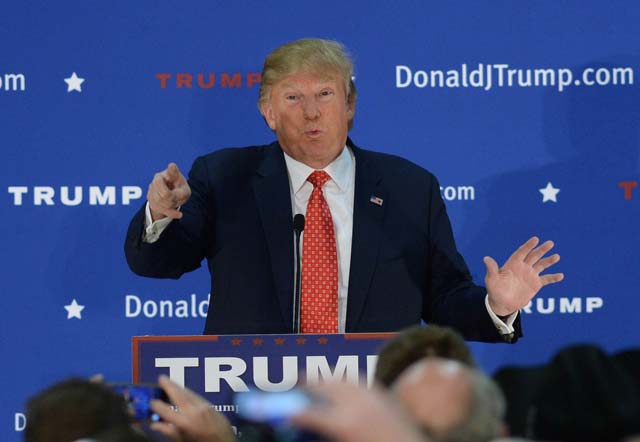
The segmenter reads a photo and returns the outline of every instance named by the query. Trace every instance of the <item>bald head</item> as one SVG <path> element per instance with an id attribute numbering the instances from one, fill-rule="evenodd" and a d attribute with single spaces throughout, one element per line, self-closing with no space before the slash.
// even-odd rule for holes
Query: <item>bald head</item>
<path id="1" fill-rule="evenodd" d="M 434 358 L 413 365 L 402 375 L 398 379 L 394 385 L 395 394 L 409 412 L 411 416 L 423 426 L 438 434 L 460 424 L 468 414 L 467 410 L 471 399 L 471 385 L 470 374 L 458 362 Z"/>
<path id="2" fill-rule="evenodd" d="M 503 434 L 504 401 L 501 393 L 492 381 L 479 371 L 466 367 L 455 361 L 438 358 L 426 358 L 409 367 L 392 386 L 394 393 L 410 415 L 424 430 L 435 441 L 456 441 L 477 442 L 488 441 Z"/>

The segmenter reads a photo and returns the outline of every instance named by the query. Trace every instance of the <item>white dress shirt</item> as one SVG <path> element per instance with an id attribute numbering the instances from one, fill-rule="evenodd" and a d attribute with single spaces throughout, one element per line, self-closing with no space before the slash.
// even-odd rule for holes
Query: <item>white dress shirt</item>
<path id="1" fill-rule="evenodd" d="M 338 333 L 345 333 L 348 288 L 351 256 L 353 225 L 353 216 L 356 166 L 354 153 L 346 145 L 341 154 L 331 163 L 323 169 L 331 178 L 324 185 L 322 189 L 324 197 L 331 211 L 337 244 L 338 270 Z M 296 160 L 284 153 L 289 180 L 291 203 L 293 214 L 306 214 L 307 203 L 313 190 L 313 185 L 307 181 L 308 176 L 316 170 Z M 165 218 L 153 222 L 148 203 L 146 209 L 145 231 L 143 233 L 143 242 L 154 243 L 173 219 Z M 513 324 L 519 312 L 514 313 L 503 321 L 490 308 L 487 295 L 485 299 L 485 305 L 490 316 L 500 334 L 507 335 L 514 332 Z"/>
<path id="2" fill-rule="evenodd" d="M 331 163 L 323 169 L 331 178 L 322 187 L 323 194 L 331 212 L 337 245 L 338 269 L 338 333 L 344 333 L 346 325 L 347 298 L 351 255 L 355 178 L 355 157 L 349 148 L 345 147 L 340 155 Z M 308 176 L 316 170 L 294 159 L 285 153 L 284 155 L 288 171 L 293 213 L 305 215 L 309 199 L 313 189 L 313 185 L 307 181 Z"/>

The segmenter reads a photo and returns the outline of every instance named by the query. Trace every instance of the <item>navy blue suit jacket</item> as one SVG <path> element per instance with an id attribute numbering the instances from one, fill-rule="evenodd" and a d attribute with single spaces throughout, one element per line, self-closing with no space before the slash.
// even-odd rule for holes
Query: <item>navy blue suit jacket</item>
<path id="1" fill-rule="evenodd" d="M 141 241 L 144 224 L 144 206 L 135 216 L 130 225 L 125 245 L 127 261 L 134 272 L 144 276 L 163 278 L 176 278 L 199 267 L 206 257 L 211 276 L 212 292 L 204 334 L 292 333 L 292 302 L 294 286 L 294 250 L 291 199 L 285 160 L 278 142 L 265 146 L 219 150 L 196 159 L 188 177 L 193 195 L 182 208 L 183 219 L 172 221 L 156 243 L 148 244 Z M 454 327 L 470 340 L 502 341 L 484 306 L 485 288 L 474 285 L 464 260 L 457 251 L 436 178 L 419 166 L 398 157 L 357 148 L 348 140 L 355 157 L 356 169 L 351 262 L 348 291 L 346 332 L 373 332 L 394 331 L 423 321 Z M 372 196 L 383 199 L 383 205 L 371 203 Z"/>

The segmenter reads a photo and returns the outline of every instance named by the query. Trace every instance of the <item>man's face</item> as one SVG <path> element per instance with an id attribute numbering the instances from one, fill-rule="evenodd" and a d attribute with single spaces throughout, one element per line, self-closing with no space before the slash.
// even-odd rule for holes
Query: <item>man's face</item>
<path id="1" fill-rule="evenodd" d="M 353 118 L 355 104 L 347 102 L 344 84 L 337 73 L 331 72 L 326 74 L 314 73 L 296 73 L 283 78 L 272 87 L 269 100 L 261 105 L 262 112 L 270 128 L 274 131 L 283 150 L 293 158 L 315 169 L 324 168 L 341 153 L 347 138 L 349 120 Z"/>

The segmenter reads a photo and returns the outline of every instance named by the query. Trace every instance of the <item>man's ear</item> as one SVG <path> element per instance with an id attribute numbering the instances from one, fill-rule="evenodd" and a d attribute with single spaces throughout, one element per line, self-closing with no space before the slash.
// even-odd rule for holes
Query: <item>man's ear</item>
<path id="1" fill-rule="evenodd" d="M 347 99 L 347 115 L 349 119 L 349 120 L 353 120 L 355 113 L 356 102 L 356 98 L 355 94 L 351 94 Z"/>
<path id="2" fill-rule="evenodd" d="M 357 94 L 356 86 L 352 78 L 350 81 L 350 91 L 347 97 L 347 113 L 350 120 L 353 120 L 355 113 L 355 108 L 356 104 Z"/>
<path id="3" fill-rule="evenodd" d="M 351 100 L 351 98 L 347 103 L 347 113 L 351 120 L 354 117 L 355 113 L 355 100 Z"/>
<path id="4" fill-rule="evenodd" d="M 271 129 L 275 131 L 276 126 L 276 122 L 275 113 L 272 106 L 270 102 L 262 102 L 260 105 L 260 110 L 266 122 Z"/>

